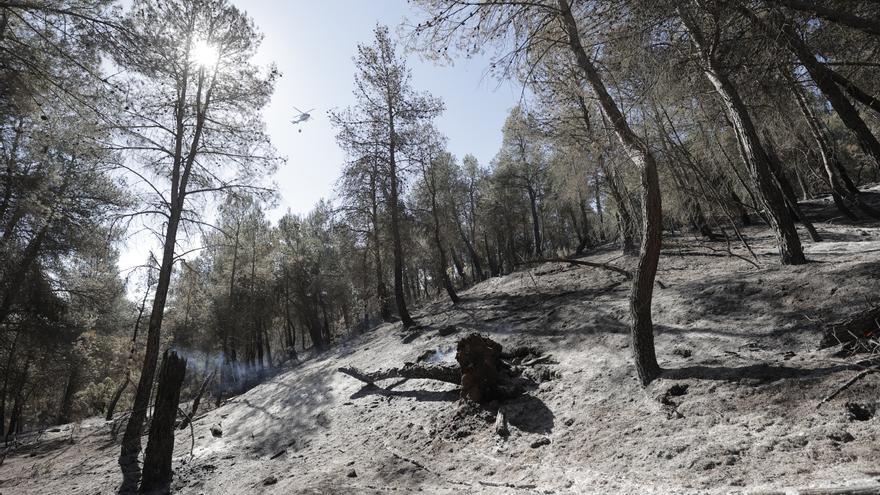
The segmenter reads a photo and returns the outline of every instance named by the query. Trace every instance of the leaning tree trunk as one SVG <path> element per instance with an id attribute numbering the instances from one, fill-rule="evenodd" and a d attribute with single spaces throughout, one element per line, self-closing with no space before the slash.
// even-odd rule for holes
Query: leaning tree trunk
<path id="1" fill-rule="evenodd" d="M 880 36 L 880 20 L 867 18 L 856 15 L 845 9 L 835 8 L 829 5 L 825 5 L 827 2 L 816 0 L 809 1 L 799 0 L 775 0 L 775 1 L 792 9 L 802 11 L 833 23 L 853 28 L 875 36 Z"/>
<path id="2" fill-rule="evenodd" d="M 789 21 L 776 12 L 772 13 L 768 23 L 761 19 L 753 12 L 744 6 L 738 9 L 772 39 L 778 40 L 786 46 L 795 54 L 825 97 L 843 122 L 855 135 L 863 151 L 874 159 L 877 165 L 880 166 L 880 144 L 859 114 L 854 105 L 849 101 L 835 81 L 827 67 L 817 59 L 813 51 L 800 37 L 792 27 Z"/>
<path id="3" fill-rule="evenodd" d="M 781 160 L 776 152 L 770 135 L 765 128 L 764 133 L 766 145 L 765 149 L 771 166 L 771 170 L 779 186 L 785 200 L 790 210 L 793 214 L 807 230 L 811 238 L 815 242 L 820 242 L 823 240 L 812 223 L 807 217 L 800 207 L 793 188 L 788 180 L 785 176 L 782 167 Z"/>
<path id="4" fill-rule="evenodd" d="M 807 263 L 794 225 L 773 175 L 769 158 L 761 143 L 756 129 L 747 109 L 736 88 L 720 69 L 717 59 L 707 49 L 703 35 L 694 21 L 683 9 L 679 9 L 679 13 L 691 37 L 692 41 L 700 53 L 704 66 L 702 70 L 715 88 L 723 103 L 734 129 L 743 159 L 748 167 L 772 229 L 776 237 L 782 264 L 797 265 Z"/>
<path id="5" fill-rule="evenodd" d="M 142 479 L 140 487 L 140 493 L 162 495 L 170 493 L 170 485 L 172 478 L 172 460 L 174 441 L 174 428 L 177 415 L 181 385 L 184 379 L 186 368 L 186 360 L 180 357 L 174 352 L 165 350 L 158 379 L 158 386 L 147 446 L 145 450 Z"/>
<path id="6" fill-rule="evenodd" d="M 202 384 L 193 400 L 191 410 L 188 416 L 183 418 L 179 426 L 179 429 L 183 430 L 194 420 L 199 408 L 201 400 L 208 386 L 212 380 L 216 372 L 216 369 L 206 376 Z"/>
<path id="7" fill-rule="evenodd" d="M 582 71 L 597 97 L 604 113 L 609 119 L 623 147 L 630 159 L 641 170 L 643 221 L 641 248 L 630 295 L 632 350 L 638 375 L 642 384 L 647 385 L 662 373 L 655 355 L 651 307 L 654 282 L 658 265 L 661 245 L 662 212 L 658 173 L 655 160 L 648 148 L 630 128 L 626 119 L 607 90 L 601 77 L 582 46 L 576 21 L 572 13 L 568 0 L 557 0 L 570 46 Z"/>
<path id="8" fill-rule="evenodd" d="M 871 218 L 880 218 L 880 213 L 870 206 L 864 203 L 859 196 L 860 192 L 855 185 L 846 181 L 840 172 L 841 167 L 838 162 L 836 154 L 831 144 L 832 137 L 828 135 L 812 108 L 798 83 L 786 71 L 782 71 L 785 76 L 794 95 L 799 108 L 817 145 L 819 153 L 831 190 L 833 200 L 840 211 L 852 220 L 856 219 L 855 215 L 849 207 L 853 204 Z"/>
<path id="9" fill-rule="evenodd" d="M 115 413 L 116 408 L 121 397 L 125 390 L 128 386 L 131 380 L 129 374 L 126 374 L 123 382 L 119 385 L 111 398 L 107 409 L 105 418 L 107 421 L 111 421 Z"/>

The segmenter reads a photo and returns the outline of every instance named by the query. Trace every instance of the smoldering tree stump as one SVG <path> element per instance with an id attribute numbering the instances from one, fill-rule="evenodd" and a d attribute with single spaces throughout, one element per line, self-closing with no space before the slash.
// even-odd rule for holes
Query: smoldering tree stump
<path id="1" fill-rule="evenodd" d="M 458 342 L 456 356 L 461 372 L 461 397 L 476 402 L 495 399 L 498 394 L 499 370 L 501 363 L 502 345 L 478 334 L 472 333 Z"/>
<path id="2" fill-rule="evenodd" d="M 186 368 L 186 360 L 178 356 L 175 352 L 165 350 L 160 370 L 154 408 L 154 414 L 150 427 L 148 441 L 145 451 L 140 490 L 144 494 L 169 494 L 172 477 L 172 458 L 174 442 L 174 427 L 178 409 L 180 390 L 184 379 Z"/>

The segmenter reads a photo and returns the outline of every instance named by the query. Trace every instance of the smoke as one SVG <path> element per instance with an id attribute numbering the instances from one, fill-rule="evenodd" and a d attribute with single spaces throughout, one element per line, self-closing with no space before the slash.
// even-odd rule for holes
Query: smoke
<path id="1" fill-rule="evenodd" d="M 221 351 L 208 353 L 179 347 L 172 347 L 171 350 L 187 360 L 187 375 L 198 381 L 213 371 L 217 372 L 213 387 L 215 393 L 227 394 L 240 392 L 258 383 L 269 375 L 269 368 L 242 362 L 233 359 Z"/>
<path id="2" fill-rule="evenodd" d="M 425 361 L 426 363 L 435 364 L 445 363 L 453 361 L 456 353 L 456 349 L 452 345 L 447 345 L 438 347 L 434 352 L 427 357 Z"/>

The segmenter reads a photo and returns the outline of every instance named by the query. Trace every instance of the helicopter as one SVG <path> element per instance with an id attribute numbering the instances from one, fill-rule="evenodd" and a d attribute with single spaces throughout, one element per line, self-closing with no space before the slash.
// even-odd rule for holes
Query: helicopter
<path id="1" fill-rule="evenodd" d="M 300 110 L 294 106 L 293 109 L 300 113 L 294 117 L 291 121 L 292 124 L 298 124 L 303 123 L 311 119 L 310 112 L 314 111 L 314 108 L 304 112 Z"/>

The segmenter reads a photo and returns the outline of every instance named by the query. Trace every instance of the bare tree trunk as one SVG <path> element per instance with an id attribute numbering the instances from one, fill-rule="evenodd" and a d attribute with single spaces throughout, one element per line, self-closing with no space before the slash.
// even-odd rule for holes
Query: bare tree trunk
<path id="1" fill-rule="evenodd" d="M 175 352 L 165 351 L 158 379 L 158 387 L 153 418 L 151 423 L 147 446 L 145 450 L 142 479 L 139 492 L 143 494 L 169 494 L 172 477 L 172 471 L 171 467 L 174 442 L 174 428 L 178 410 L 180 389 L 184 379 L 186 368 L 186 360 L 177 356 Z"/>
<path id="2" fill-rule="evenodd" d="M 12 365 L 15 355 L 21 330 L 18 326 L 14 331 L 15 334 L 3 370 L 3 381 L 2 390 L 0 390 L 0 436 L 4 430 L 6 407 L 6 401 L 9 388 L 9 379 L 13 372 Z"/>
<path id="3" fill-rule="evenodd" d="M 404 328 L 416 326 L 407 309 L 404 291 L 403 269 L 404 265 L 404 257 L 400 229 L 400 209 L 397 170 L 396 164 L 395 133 L 392 105 L 389 99 L 388 106 L 390 135 L 389 144 L 389 168 L 390 190 L 391 227 L 394 261 L 394 292 L 398 313 Z"/>
<path id="4" fill-rule="evenodd" d="M 447 270 L 448 263 L 441 236 L 440 221 L 436 197 L 437 193 L 434 165 L 432 164 L 425 165 L 430 170 L 424 170 L 424 179 L 428 183 L 431 202 L 431 211 L 433 222 L 433 238 L 438 254 L 438 274 L 441 276 L 444 287 L 449 297 L 453 304 L 458 304 L 460 300 L 449 277 Z"/>
<path id="5" fill-rule="evenodd" d="M 605 242 L 605 233 L 604 216 L 601 196 L 600 177 L 600 168 L 597 167 L 594 178 L 595 198 L 596 210 L 599 221 L 599 242 Z"/>
<path id="6" fill-rule="evenodd" d="M 660 375 L 661 370 L 655 355 L 651 306 L 654 282 L 659 259 L 661 243 L 662 213 L 658 174 L 654 157 L 645 145 L 632 130 L 616 103 L 608 92 L 599 74 L 582 46 L 577 24 L 567 0 L 557 0 L 570 46 L 576 57 L 578 64 L 598 99 L 604 113 L 611 122 L 617 136 L 630 159 L 641 171 L 643 220 L 641 249 L 630 296 L 632 350 L 638 376 L 643 385 L 647 385 Z"/>
<path id="7" fill-rule="evenodd" d="M 182 208 L 174 208 L 170 217 L 166 228 L 165 245 L 151 315 L 149 320 L 146 351 L 140 379 L 135 396 L 133 407 L 123 437 L 119 462 L 123 475 L 123 482 L 119 492 L 123 494 L 135 493 L 140 477 L 140 470 L 137 459 L 141 449 L 141 434 L 147 411 L 156 370 L 159 350 L 159 340 L 164 311 L 172 274 L 177 231 Z"/>
<path id="8" fill-rule="evenodd" d="M 694 21 L 683 9 L 679 8 L 679 12 L 691 36 L 692 41 L 701 54 L 704 73 L 715 88 L 723 103 L 730 121 L 733 125 L 743 159 L 748 167 L 773 231 L 776 237 L 782 264 L 798 265 L 806 262 L 798 235 L 773 175 L 769 158 L 761 143 L 757 132 L 746 107 L 734 85 L 722 72 L 716 58 L 707 49 L 703 35 Z"/>

